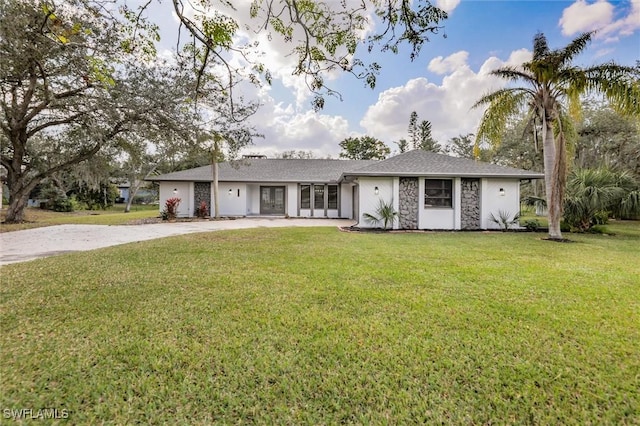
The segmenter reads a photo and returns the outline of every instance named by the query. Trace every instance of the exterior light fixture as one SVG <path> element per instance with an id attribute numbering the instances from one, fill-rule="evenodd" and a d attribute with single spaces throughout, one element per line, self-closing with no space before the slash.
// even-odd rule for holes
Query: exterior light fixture
<path id="1" fill-rule="evenodd" d="M 233 190 L 231 189 L 228 190 L 228 195 L 231 196 L 232 196 L 233 192 Z"/>
<path id="2" fill-rule="evenodd" d="M 376 186 L 374 189 L 375 196 L 376 195 L 380 194 L 379 193 L 379 188 Z"/>
<path id="3" fill-rule="evenodd" d="M 500 188 L 499 191 L 499 195 L 501 196 L 505 196 L 505 192 L 504 188 Z"/>
<path id="4" fill-rule="evenodd" d="M 174 188 L 173 190 L 173 194 L 176 195 L 178 191 L 177 188 Z"/>

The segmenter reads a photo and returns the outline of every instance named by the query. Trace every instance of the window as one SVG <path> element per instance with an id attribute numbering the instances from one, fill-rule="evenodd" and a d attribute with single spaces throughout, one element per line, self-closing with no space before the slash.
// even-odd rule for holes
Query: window
<path id="1" fill-rule="evenodd" d="M 338 209 L 338 186 L 336 185 L 328 185 L 328 209 Z"/>
<path id="2" fill-rule="evenodd" d="M 452 208 L 452 180 L 444 179 L 425 179 L 425 207 L 445 207 Z"/>
<path id="3" fill-rule="evenodd" d="M 310 209 L 311 207 L 311 185 L 301 185 L 301 203 L 300 208 L 303 209 Z"/>
<path id="4" fill-rule="evenodd" d="M 314 209 L 324 209 L 324 185 L 314 185 Z"/>

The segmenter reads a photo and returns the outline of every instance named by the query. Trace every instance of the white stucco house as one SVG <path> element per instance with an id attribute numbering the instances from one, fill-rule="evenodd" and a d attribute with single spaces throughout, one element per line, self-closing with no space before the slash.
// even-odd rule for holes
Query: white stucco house
<path id="1" fill-rule="evenodd" d="M 298 217 L 345 218 L 357 220 L 359 228 L 377 226 L 363 220 L 363 213 L 374 214 L 381 200 L 394 206 L 400 215 L 394 225 L 395 229 L 490 229 L 498 227 L 488 219 L 491 213 L 497 216 L 500 210 L 516 214 L 520 208 L 520 183 L 524 180 L 544 178 L 542 173 L 506 167 L 419 150 L 414 150 L 383 160 L 269 159 L 247 159 L 219 164 L 220 216 L 239 216 L 268 215 Z M 177 197 L 182 200 L 177 214 L 181 217 L 192 217 L 201 202 L 207 203 L 210 212 L 213 198 L 212 166 L 206 166 L 152 177 L 160 186 L 160 210 L 168 198 Z"/>

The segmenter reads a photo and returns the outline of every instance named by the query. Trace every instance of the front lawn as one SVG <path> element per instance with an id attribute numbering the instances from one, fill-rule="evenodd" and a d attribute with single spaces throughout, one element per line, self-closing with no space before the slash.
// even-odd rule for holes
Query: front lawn
<path id="1" fill-rule="evenodd" d="M 640 223 L 610 224 L 615 235 L 571 235 L 572 243 L 543 242 L 544 233 L 422 233 L 384 234 L 346 233 L 324 228 L 261 229 L 195 234 L 43 259 L 1 267 L 0 306 L 0 409 L 66 409 L 73 424 L 169 424 L 252 423 L 263 424 L 639 424 L 640 413 Z"/>

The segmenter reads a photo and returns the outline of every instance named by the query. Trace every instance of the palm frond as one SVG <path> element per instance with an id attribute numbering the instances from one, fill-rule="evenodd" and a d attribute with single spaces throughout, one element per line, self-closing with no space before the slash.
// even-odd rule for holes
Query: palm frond
<path id="1" fill-rule="evenodd" d="M 557 55 L 558 62 L 558 67 L 561 68 L 572 62 L 574 58 L 580 54 L 586 47 L 591 40 L 595 32 L 591 31 L 592 32 L 587 32 L 580 35 L 563 48 L 552 52 L 553 55 Z"/>
<path id="2" fill-rule="evenodd" d="M 586 81 L 586 90 L 589 92 L 602 92 L 615 110 L 621 113 L 636 116 L 640 116 L 640 85 L 635 74 L 635 69 L 631 67 L 623 66 L 611 63 L 601 65 L 588 68 L 584 70 Z"/>
<path id="3" fill-rule="evenodd" d="M 499 90 L 482 98 L 474 107 L 484 104 L 489 104 L 483 115 L 476 137 L 475 145 L 476 149 L 482 142 L 487 141 L 494 147 L 499 146 L 504 128 L 509 117 L 520 111 L 525 106 L 530 95 L 530 90 L 517 88 Z"/>
<path id="4" fill-rule="evenodd" d="M 534 76 L 530 73 L 526 72 L 526 68 L 522 70 L 514 67 L 503 67 L 498 69 L 491 71 L 491 75 L 497 76 L 503 78 L 507 80 L 516 81 L 523 80 L 535 86 L 536 81 Z"/>
<path id="5" fill-rule="evenodd" d="M 380 198 L 378 206 L 375 211 L 376 215 L 368 213 L 363 213 L 363 216 L 366 222 L 374 224 L 382 224 L 383 229 L 388 229 L 389 226 L 393 226 L 394 223 L 398 217 L 398 213 L 393 206 L 393 199 L 388 203 L 381 199 Z"/>

